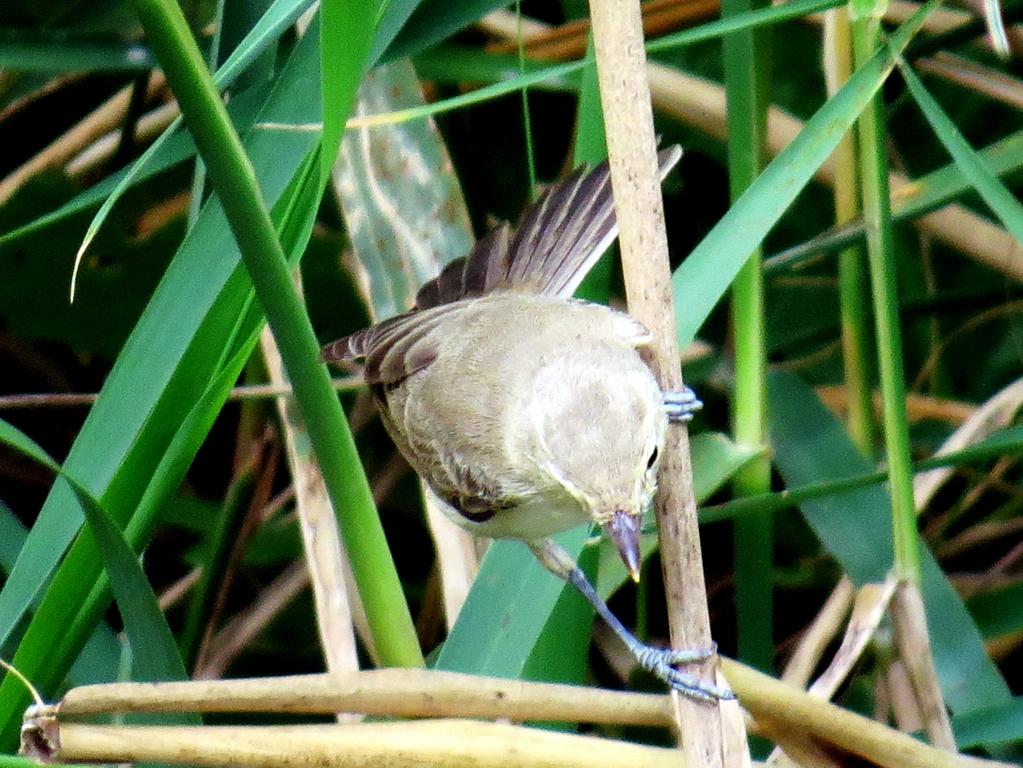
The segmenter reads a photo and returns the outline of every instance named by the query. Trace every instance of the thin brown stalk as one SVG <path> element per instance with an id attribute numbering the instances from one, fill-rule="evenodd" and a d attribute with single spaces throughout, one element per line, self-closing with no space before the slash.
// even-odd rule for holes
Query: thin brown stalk
<path id="1" fill-rule="evenodd" d="M 76 72 L 68 74 L 59 75 L 26 94 L 14 97 L 0 109 L 0 123 L 47 97 L 75 86 L 87 78 L 88 74 L 84 72 Z M 24 73 L 14 73 L 8 70 L 0 70 L 0 94 L 5 98 L 11 95 L 5 89 L 12 83 L 12 79 Z"/>
<path id="2" fill-rule="evenodd" d="M 861 655 L 874 637 L 879 625 L 886 615 L 898 583 L 893 578 L 881 584 L 866 584 L 856 592 L 855 599 L 842 641 L 825 670 L 806 691 L 811 695 L 826 699 L 830 699 L 859 662 Z M 833 612 L 829 615 L 837 628 L 844 617 Z M 833 594 L 829 605 L 841 591 L 841 585 Z M 843 583 L 852 591 L 852 584 L 843 578 Z M 771 758 L 780 757 L 777 748 Z"/>
<path id="3" fill-rule="evenodd" d="M 683 385 L 674 321 L 673 298 L 652 112 L 639 4 L 610 0 L 590 0 L 591 22 L 609 157 L 629 311 L 653 333 L 647 361 L 664 390 L 679 390 Z M 670 429 L 659 473 L 659 491 L 655 501 L 672 645 L 677 648 L 712 648 L 687 430 L 683 425 Z M 674 695 L 686 766 L 723 766 L 726 752 L 739 756 L 740 749 L 726 749 L 721 708 Z M 713 658 L 692 668 L 701 678 L 713 680 L 716 666 Z"/>
<path id="4" fill-rule="evenodd" d="M 1017 463 L 1017 456 L 1004 456 L 997 459 L 991 470 L 983 475 L 974 486 L 969 489 L 957 505 L 961 514 L 968 512 L 990 491 L 997 491 L 1009 496 L 1016 496 L 1019 491 L 1018 485 L 1006 476 Z"/>
<path id="5" fill-rule="evenodd" d="M 264 522 L 274 517 L 295 500 L 295 490 L 293 485 L 289 485 L 283 490 L 271 498 L 261 513 L 261 518 Z"/>
<path id="6" fill-rule="evenodd" d="M 45 408 L 90 406 L 98 399 L 98 393 L 28 393 L 22 394 L 0 396 L 0 410 L 13 409 Z M 230 392 L 228 400 L 235 401 L 253 399 L 265 399 L 291 394 L 291 385 L 267 384 L 269 385 L 248 385 L 235 387 Z M 338 391 L 350 391 L 363 386 L 361 377 L 344 377 L 333 380 L 334 388 Z"/>
<path id="7" fill-rule="evenodd" d="M 982 440 L 995 431 L 1004 427 L 1011 423 L 1023 403 L 1023 377 L 1013 382 L 1001 390 L 979 407 L 943 444 L 935 454 L 942 455 L 961 450 Z M 947 479 L 954 473 L 955 468 L 945 467 L 917 474 L 914 480 L 914 502 L 918 512 L 924 509 Z"/>
<path id="8" fill-rule="evenodd" d="M 990 543 L 1006 537 L 1015 537 L 1023 535 L 1023 517 L 1017 517 L 1009 520 L 999 521 L 991 521 L 974 525 L 959 535 L 937 546 L 937 555 L 941 558 L 957 557 L 972 548 Z"/>
<path id="9" fill-rule="evenodd" d="M 897 587 L 897 582 L 890 578 L 886 582 L 875 584 L 866 584 L 857 591 L 851 614 L 842 641 L 827 668 L 808 689 L 808 693 L 829 700 L 852 671 L 869 644 L 874 638 L 879 626 L 887 613 Z"/>
<path id="10" fill-rule="evenodd" d="M 252 499 L 245 511 L 236 535 L 229 544 L 230 548 L 223 572 L 220 576 L 196 657 L 195 667 L 203 666 L 215 629 L 219 626 L 227 604 L 227 598 L 239 570 L 247 543 L 262 521 L 260 511 L 270 499 L 274 478 L 280 462 L 280 451 L 278 443 L 267 430 L 263 437 L 251 445 L 251 455 L 246 465 L 238 465 L 238 477 L 251 472 L 256 478 L 252 493 Z"/>
<path id="11" fill-rule="evenodd" d="M 890 612 L 895 630 L 896 643 L 901 653 L 901 660 L 907 670 L 913 688 L 915 701 L 920 710 L 924 728 L 932 744 L 941 749 L 955 752 L 956 746 L 948 712 L 943 700 L 940 686 L 933 668 L 932 656 L 923 599 L 917 584 L 910 580 L 901 580 L 895 592 Z M 914 653 L 905 653 L 906 649 L 913 649 Z"/>
<path id="12" fill-rule="evenodd" d="M 187 215 L 192 197 L 190 190 L 180 190 L 171 196 L 150 206 L 138 217 L 134 228 L 133 239 L 136 243 L 143 242 L 156 233 L 161 231 L 176 220 L 184 219 Z"/>
<path id="13" fill-rule="evenodd" d="M 185 576 L 175 581 L 172 585 L 161 592 L 158 601 L 161 611 L 166 612 L 184 598 L 197 583 L 201 579 L 202 569 L 197 567 L 188 572 Z"/>
<path id="14" fill-rule="evenodd" d="M 1006 474 L 1017 465 L 1018 459 L 1013 456 L 1004 456 L 997 459 L 993 467 L 988 472 L 980 472 L 962 466 L 959 473 L 965 481 L 971 484 L 949 509 L 932 517 L 926 525 L 922 534 L 929 542 L 938 539 L 973 510 L 978 503 L 992 492 L 999 493 L 1011 499 L 1020 498 L 1020 488 L 1010 479 L 1006 479 Z M 964 533 L 969 534 L 982 527 L 985 523 L 974 523 Z M 936 542 L 939 553 L 945 542 Z"/>

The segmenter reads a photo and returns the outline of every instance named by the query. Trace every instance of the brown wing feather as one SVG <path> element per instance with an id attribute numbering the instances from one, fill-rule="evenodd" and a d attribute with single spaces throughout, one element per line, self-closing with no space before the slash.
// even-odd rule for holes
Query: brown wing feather
<path id="1" fill-rule="evenodd" d="M 588 173 L 582 167 L 548 189 L 537 202 L 527 209 L 514 234 L 505 223 L 494 229 L 478 242 L 467 256 L 450 263 L 437 278 L 425 284 L 417 296 L 416 305 L 420 310 L 498 290 L 514 290 L 550 295 L 569 297 L 602 254 L 618 234 L 608 165 L 606 160 Z M 677 162 L 682 152 L 676 145 L 660 152 L 658 158 L 662 178 Z"/>
<path id="2" fill-rule="evenodd" d="M 436 337 L 430 335 L 437 325 L 453 314 L 465 310 L 465 303 L 446 304 L 423 311 L 414 310 L 395 317 L 324 346 L 321 351 L 321 360 L 334 363 L 365 359 L 363 376 L 368 385 L 394 384 L 425 368 L 437 357 Z"/>
<path id="3" fill-rule="evenodd" d="M 512 290 L 569 298 L 593 265 L 618 234 L 608 165 L 605 161 L 589 172 L 579 169 L 548 189 L 540 199 L 526 211 L 516 232 L 504 223 L 478 241 L 468 255 L 450 263 L 439 275 L 421 288 L 416 299 L 417 308 L 324 346 L 320 357 L 329 363 L 365 359 L 365 379 L 370 385 L 393 384 L 428 366 L 438 355 L 436 339 L 430 332 L 445 318 L 465 305 L 462 301 L 495 291 Z M 661 178 L 677 163 L 682 151 L 675 145 L 658 153 Z"/>

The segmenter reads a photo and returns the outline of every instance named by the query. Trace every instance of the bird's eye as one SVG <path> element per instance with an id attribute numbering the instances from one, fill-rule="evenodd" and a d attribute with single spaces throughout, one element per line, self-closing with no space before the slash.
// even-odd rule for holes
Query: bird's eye
<path id="1" fill-rule="evenodd" d="M 652 469 L 656 463 L 658 458 L 658 448 L 655 446 L 649 456 L 647 463 L 647 470 Z"/>

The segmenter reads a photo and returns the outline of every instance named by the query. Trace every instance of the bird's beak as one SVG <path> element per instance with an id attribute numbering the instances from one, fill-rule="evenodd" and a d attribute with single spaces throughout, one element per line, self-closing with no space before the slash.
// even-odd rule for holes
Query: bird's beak
<path id="1" fill-rule="evenodd" d="M 629 574 L 635 582 L 639 582 L 641 565 L 640 542 L 641 516 L 627 513 L 621 510 L 616 510 L 610 521 L 604 525 L 605 530 L 617 548 Z"/>

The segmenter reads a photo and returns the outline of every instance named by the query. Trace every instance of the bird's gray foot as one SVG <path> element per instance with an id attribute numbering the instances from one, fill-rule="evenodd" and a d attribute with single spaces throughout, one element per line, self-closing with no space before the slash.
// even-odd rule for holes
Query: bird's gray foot
<path id="1" fill-rule="evenodd" d="M 663 393 L 663 405 L 670 421 L 677 423 L 685 423 L 691 421 L 696 411 L 700 410 L 703 405 L 693 390 L 684 385 L 680 391 L 668 391 Z"/>
<path id="2" fill-rule="evenodd" d="M 655 648 L 641 643 L 633 638 L 635 645 L 626 642 L 639 665 L 674 689 L 691 698 L 708 703 L 714 703 L 719 700 L 730 700 L 736 698 L 732 691 L 703 681 L 692 675 L 676 669 L 673 665 L 703 661 L 716 653 L 716 648 L 694 649 L 669 649 Z"/>
<path id="3" fill-rule="evenodd" d="M 575 563 L 559 545 L 550 539 L 539 539 L 526 542 L 544 567 L 576 588 L 591 605 L 595 611 L 624 644 L 639 666 L 685 696 L 706 703 L 734 699 L 735 695 L 730 690 L 705 682 L 690 674 L 674 668 L 674 664 L 686 664 L 705 660 L 716 652 L 716 648 L 675 650 L 650 647 L 638 640 L 611 611 Z"/>

